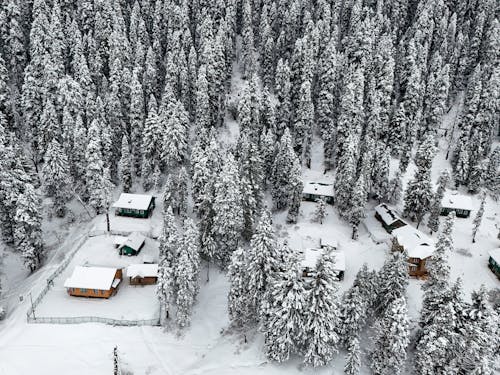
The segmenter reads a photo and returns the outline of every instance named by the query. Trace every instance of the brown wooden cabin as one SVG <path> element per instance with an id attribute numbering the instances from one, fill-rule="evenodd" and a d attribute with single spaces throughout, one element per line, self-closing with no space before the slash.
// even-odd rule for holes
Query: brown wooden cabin
<path id="1" fill-rule="evenodd" d="M 158 275 L 158 264 L 132 264 L 127 267 L 126 272 L 130 285 L 152 285 L 157 283 Z"/>
<path id="2" fill-rule="evenodd" d="M 408 256 L 408 271 L 410 276 L 420 278 L 425 278 L 428 273 L 426 266 L 427 260 L 430 259 L 434 250 L 434 242 L 423 233 L 412 227 L 409 225 L 393 230 L 392 251 L 406 252 Z"/>
<path id="3" fill-rule="evenodd" d="M 74 270 L 70 278 L 67 279 L 64 284 L 69 295 L 74 296 L 97 298 L 108 298 L 116 294 L 119 285 L 122 279 L 122 269 L 103 267 L 95 267 L 77 266 Z"/>

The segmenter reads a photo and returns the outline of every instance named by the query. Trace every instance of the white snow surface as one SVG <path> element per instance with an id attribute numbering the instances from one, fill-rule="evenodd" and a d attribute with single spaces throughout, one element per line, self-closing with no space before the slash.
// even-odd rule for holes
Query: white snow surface
<path id="1" fill-rule="evenodd" d="M 303 253 L 303 258 L 301 264 L 303 268 L 315 269 L 319 260 L 324 253 L 326 249 L 322 248 L 307 248 Z M 346 267 L 345 266 L 345 256 L 344 252 L 340 251 L 333 251 L 335 262 L 334 269 L 338 271 L 345 271 Z"/>
<path id="2" fill-rule="evenodd" d="M 69 288 L 79 288 L 103 290 L 109 290 L 112 286 L 117 269 L 116 268 L 84 266 L 78 266 L 74 268 L 72 275 L 64 282 L 64 287 Z"/>
<path id="3" fill-rule="evenodd" d="M 111 207 L 117 208 L 132 209 L 143 210 L 147 210 L 150 204 L 153 197 L 152 195 L 140 194 L 122 193 L 119 198 Z"/>

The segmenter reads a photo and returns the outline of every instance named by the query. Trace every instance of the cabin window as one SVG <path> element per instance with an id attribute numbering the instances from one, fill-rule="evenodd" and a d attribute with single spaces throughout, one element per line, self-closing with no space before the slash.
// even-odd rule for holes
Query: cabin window
<path id="1" fill-rule="evenodd" d="M 411 265 L 409 268 L 410 272 L 416 272 L 417 270 L 417 266 L 415 265 Z"/>
<path id="2" fill-rule="evenodd" d="M 99 290 L 94 289 L 94 294 L 97 295 L 99 294 Z"/>
<path id="3" fill-rule="evenodd" d="M 141 210 L 139 211 L 141 215 L 144 215 L 145 211 L 143 210 Z"/>
<path id="4" fill-rule="evenodd" d="M 83 288 L 80 288 L 81 293 L 87 293 L 87 289 Z"/>

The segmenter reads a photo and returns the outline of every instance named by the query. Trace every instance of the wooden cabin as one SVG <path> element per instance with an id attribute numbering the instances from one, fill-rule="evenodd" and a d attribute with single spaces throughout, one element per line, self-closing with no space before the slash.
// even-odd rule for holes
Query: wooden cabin
<path id="1" fill-rule="evenodd" d="M 431 257 L 435 249 L 434 245 L 434 241 L 423 233 L 409 225 L 405 225 L 392 231 L 393 236 L 392 251 L 406 251 L 408 258 L 409 275 L 418 278 L 427 276 L 428 272 L 426 268 L 426 263 Z"/>
<path id="2" fill-rule="evenodd" d="M 151 195 L 138 194 L 122 193 L 119 198 L 112 206 L 115 210 L 115 214 L 119 216 L 125 216 L 139 218 L 147 218 L 151 216 L 152 212 L 155 207 L 155 197 Z"/>
<path id="3" fill-rule="evenodd" d="M 142 235 L 136 232 L 132 232 L 122 244 L 118 248 L 119 254 L 122 255 L 134 256 L 138 254 L 145 245 L 145 236 Z"/>
<path id="4" fill-rule="evenodd" d="M 450 212 L 455 211 L 457 217 L 464 218 L 468 218 L 473 208 L 472 200 L 470 196 L 463 195 L 456 192 L 445 192 L 445 193 L 441 202 L 441 208 L 440 215 L 448 215 Z"/>
<path id="5" fill-rule="evenodd" d="M 115 294 L 122 279 L 122 269 L 103 267 L 95 267 L 77 266 L 73 271 L 72 275 L 65 281 L 64 286 L 67 290 L 68 294 L 72 296 L 76 296 L 98 298 L 108 298 Z"/>
<path id="6" fill-rule="evenodd" d="M 407 225 L 407 223 L 403 221 L 395 211 L 394 209 L 384 203 L 375 207 L 375 216 L 377 220 L 381 223 L 384 228 L 388 233 L 392 233 L 393 230 Z"/>
<path id="7" fill-rule="evenodd" d="M 151 285 L 156 284 L 158 277 L 158 264 L 131 264 L 126 269 L 126 274 L 129 279 L 130 285 Z"/>
<path id="8" fill-rule="evenodd" d="M 491 271 L 500 279 L 500 247 L 489 252 L 489 256 L 488 265 Z"/>
<path id="9" fill-rule="evenodd" d="M 326 247 L 321 247 L 319 248 L 309 248 L 302 252 L 302 258 L 301 262 L 302 276 L 306 278 L 313 277 L 316 270 L 317 264 L 322 255 L 327 251 L 331 251 L 335 256 L 335 262 L 334 269 L 337 273 L 337 277 L 338 281 L 344 280 L 345 268 L 346 270 L 345 261 L 345 256 L 344 252 L 336 250 L 332 250 Z"/>
<path id="10" fill-rule="evenodd" d="M 314 182 L 308 182 L 304 184 L 303 192 L 302 196 L 304 200 L 309 201 L 316 201 L 321 198 L 325 200 L 326 203 L 333 204 L 334 202 L 334 195 L 333 184 L 328 183 Z"/>

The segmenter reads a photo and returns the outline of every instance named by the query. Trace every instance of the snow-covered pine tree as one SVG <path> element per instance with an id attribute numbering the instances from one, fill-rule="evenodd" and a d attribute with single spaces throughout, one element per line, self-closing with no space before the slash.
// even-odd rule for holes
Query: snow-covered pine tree
<path id="1" fill-rule="evenodd" d="M 470 306 L 465 312 L 465 324 L 461 333 L 464 340 L 463 351 L 458 357 L 460 362 L 458 373 L 479 374 L 490 374 L 494 373 L 496 353 L 495 352 L 499 346 L 494 344 L 498 336 L 498 313 L 493 310 L 488 299 L 488 292 L 483 284 L 479 290 L 472 293 L 472 302 Z"/>
<path id="2" fill-rule="evenodd" d="M 395 175 L 390 181 L 389 186 L 388 201 L 392 204 L 397 204 L 400 202 L 403 192 L 402 173 L 399 169 Z"/>
<path id="3" fill-rule="evenodd" d="M 389 259 L 385 262 L 382 268 L 378 271 L 377 276 L 376 297 L 374 303 L 374 311 L 383 313 L 392 302 L 399 298 L 405 297 L 408 283 L 408 277 L 407 254 L 395 251 L 389 255 Z"/>
<path id="4" fill-rule="evenodd" d="M 336 193 L 336 204 L 340 215 L 344 218 L 348 218 L 348 214 L 350 206 L 351 191 L 355 180 L 356 147 L 354 139 L 350 134 L 344 144 L 345 153 L 340 154 L 340 160 L 339 158 L 334 183 L 334 189 Z"/>
<path id="5" fill-rule="evenodd" d="M 250 301 L 247 287 L 249 276 L 247 272 L 247 261 L 245 251 L 241 248 L 236 249 L 231 256 L 231 262 L 228 268 L 228 276 L 230 283 L 230 287 L 228 295 L 228 308 L 231 325 L 236 328 L 241 328 L 246 326 L 253 319 L 250 314 Z"/>
<path id="6" fill-rule="evenodd" d="M 478 231 L 481 224 L 484 213 L 484 208 L 486 200 L 486 195 L 484 192 L 481 194 L 480 203 L 480 207 L 473 221 L 472 240 L 473 243 L 475 243 L 475 239 Z"/>
<path id="7" fill-rule="evenodd" d="M 356 240 L 358 237 L 358 227 L 362 220 L 365 216 L 365 207 L 367 200 L 367 196 L 365 182 L 365 176 L 361 173 L 354 186 L 350 201 L 350 207 L 348 215 L 349 224 L 351 225 L 352 229 L 352 239 Z"/>
<path id="8" fill-rule="evenodd" d="M 288 207 L 287 222 L 296 224 L 300 209 L 300 205 L 302 200 L 303 184 L 299 159 L 291 150 L 291 157 L 292 157 L 288 178 Z"/>
<path id="9" fill-rule="evenodd" d="M 450 179 L 449 171 L 445 169 L 441 173 L 438 179 L 438 186 L 435 194 L 433 198 L 432 204 L 430 210 L 430 216 L 428 220 L 427 225 L 431 232 L 431 234 L 438 231 L 439 227 L 439 218 L 441 211 L 442 200 L 448 183 Z"/>
<path id="10" fill-rule="evenodd" d="M 359 374 L 361 363 L 361 354 L 358 337 L 354 337 L 348 341 L 347 350 L 346 363 L 344 367 L 344 373 L 350 375 L 355 375 Z"/>
<path id="11" fill-rule="evenodd" d="M 213 204 L 213 208 L 215 215 L 213 219 L 213 233 L 217 246 L 217 250 L 214 255 L 217 262 L 224 267 L 228 265 L 232 252 L 237 249 L 240 240 L 244 222 L 238 169 L 233 155 L 228 153 L 220 174 L 215 184 L 215 199 Z"/>
<path id="12" fill-rule="evenodd" d="M 358 336 L 361 330 L 366 323 L 367 311 L 369 307 L 369 302 L 358 285 L 353 285 L 349 290 L 344 293 L 340 307 L 341 322 L 338 331 L 341 335 L 342 341 L 347 347 L 350 342 Z"/>
<path id="13" fill-rule="evenodd" d="M 406 357 L 406 352 L 410 339 L 409 320 L 407 312 L 407 305 L 405 297 L 399 297 L 390 302 L 380 320 L 376 322 L 374 349 L 371 356 L 371 362 L 370 366 L 375 374 L 386 375 L 397 375 L 401 373 Z"/>
<path id="14" fill-rule="evenodd" d="M 314 214 L 314 221 L 318 222 L 323 225 L 323 222 L 327 215 L 326 207 L 326 203 L 324 198 L 318 198 L 316 202 L 316 206 Z"/>
<path id="15" fill-rule="evenodd" d="M 434 254 L 428 268 L 429 276 L 422 288 L 424 289 L 424 295 L 422 303 L 421 317 L 420 321 L 422 326 L 429 324 L 440 307 L 445 296 L 449 288 L 449 280 L 450 268 L 448 262 L 448 255 L 453 249 L 453 244 L 452 233 L 455 217 L 455 213 L 451 212 L 447 217 L 444 223 L 442 231 L 439 235 Z"/>
<path id="16" fill-rule="evenodd" d="M 431 135 L 427 135 L 424 139 L 418 149 L 415 161 L 417 168 L 414 177 L 409 183 L 405 192 L 404 203 L 404 216 L 410 216 L 412 219 L 417 221 L 417 229 L 425 215 L 429 211 L 432 199 L 432 189 L 430 172 L 435 151 L 434 137 Z"/>
<path id="17" fill-rule="evenodd" d="M 15 224 L 14 235 L 14 241 L 16 248 L 22 255 L 26 267 L 32 272 L 39 268 L 43 257 L 44 252 L 42 236 L 42 232 L 41 201 L 39 195 L 31 183 L 25 183 L 24 192 L 18 196 L 14 220 Z"/>
<path id="18" fill-rule="evenodd" d="M 247 255 L 248 293 L 254 318 L 259 310 L 261 302 L 273 279 L 274 275 L 280 267 L 278 261 L 279 255 L 274 232 L 271 222 L 271 217 L 270 212 L 264 208 L 254 234 L 251 239 Z"/>
<path id="19" fill-rule="evenodd" d="M 187 218 L 185 224 L 185 230 L 180 247 L 176 257 L 174 272 L 177 310 L 176 321 L 180 328 L 184 328 L 190 324 L 190 314 L 195 301 L 199 286 L 198 282 L 200 266 L 199 251 L 199 245 L 198 240 L 199 236 L 198 231 L 192 219 Z"/>
<path id="20" fill-rule="evenodd" d="M 54 139 L 49 145 L 44 157 L 44 164 L 42 170 L 44 188 L 47 195 L 53 197 L 53 207 L 55 214 L 59 217 L 63 217 L 66 211 L 65 204 L 69 194 L 68 190 L 71 183 L 68 161 L 65 153 L 58 141 Z"/>
<path id="21" fill-rule="evenodd" d="M 122 185 L 123 191 L 127 193 L 129 192 L 132 186 L 132 161 L 129 146 L 128 140 L 125 134 L 122 139 L 121 148 L 121 155 L 118 166 L 118 171 L 119 179 Z"/>
<path id="22" fill-rule="evenodd" d="M 86 184 L 90 207 L 93 207 L 97 214 L 101 213 L 104 208 L 103 196 L 104 186 L 103 176 L 104 172 L 104 168 L 101 149 L 100 129 L 97 120 L 93 120 L 91 124 L 88 133 L 88 141 L 86 149 L 85 156 L 87 162 L 86 173 Z"/>
<path id="23" fill-rule="evenodd" d="M 338 286 L 336 278 L 335 263 L 335 255 L 331 252 L 325 252 L 317 263 L 316 270 L 313 279 L 308 286 L 308 297 L 306 314 L 305 335 L 305 346 L 304 350 L 305 354 L 304 363 L 315 367 L 325 365 L 330 362 L 338 351 L 337 347 L 340 340 L 338 333 L 340 322 L 340 317 L 338 297 Z"/>
<path id="24" fill-rule="evenodd" d="M 283 362 L 289 359 L 290 355 L 297 354 L 302 352 L 306 333 L 306 311 L 307 305 L 306 292 L 303 281 L 296 266 L 292 267 L 271 285 L 269 291 L 269 302 L 265 309 L 265 314 L 267 318 L 264 325 L 261 328 L 264 334 L 264 341 L 266 356 L 271 360 L 279 362 Z"/>
<path id="25" fill-rule="evenodd" d="M 295 159 L 298 159 L 293 150 L 291 135 L 287 127 L 284 132 L 278 146 L 272 169 L 272 188 L 271 192 L 274 203 L 279 210 L 287 206 L 290 189 L 289 181 L 290 175 L 290 171 Z"/>
<path id="26" fill-rule="evenodd" d="M 500 163 L 500 146 L 498 146 L 490 153 L 489 159 L 484 176 L 484 185 L 494 197 L 498 197 L 500 194 L 500 173 L 499 175 L 498 170 Z"/>

